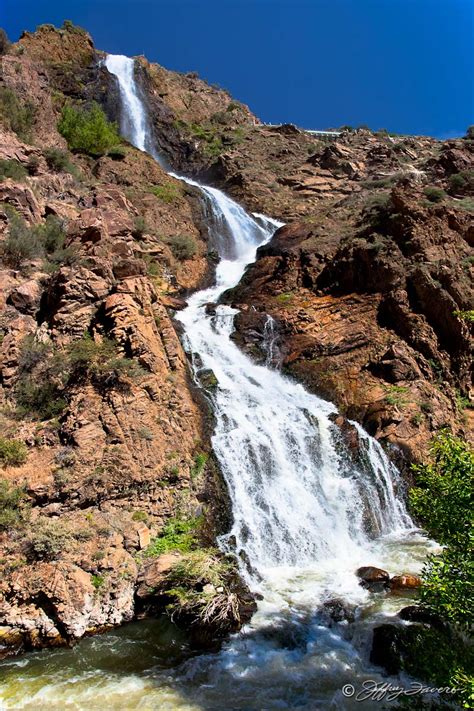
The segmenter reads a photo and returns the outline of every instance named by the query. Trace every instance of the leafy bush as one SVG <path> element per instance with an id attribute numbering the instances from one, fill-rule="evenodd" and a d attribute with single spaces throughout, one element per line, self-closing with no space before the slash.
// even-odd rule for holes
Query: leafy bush
<path id="1" fill-rule="evenodd" d="M 467 128 L 465 136 L 466 139 L 474 140 L 474 125 L 472 125 Z"/>
<path id="2" fill-rule="evenodd" d="M 176 184 L 170 182 L 159 185 L 155 185 L 150 188 L 150 192 L 165 203 L 170 204 L 174 202 L 180 198 L 181 192 L 179 188 Z"/>
<path id="3" fill-rule="evenodd" d="M 0 182 L 6 178 L 10 178 L 17 181 L 22 181 L 25 177 L 27 175 L 27 171 L 24 167 L 19 161 L 15 160 L 10 160 L 0 159 Z"/>
<path id="4" fill-rule="evenodd" d="M 181 261 L 183 260 L 192 258 L 197 253 L 197 245 L 195 239 L 191 235 L 181 234 L 166 237 L 165 241 L 169 246 L 175 258 Z"/>
<path id="5" fill-rule="evenodd" d="M 54 560 L 58 558 L 64 550 L 67 550 L 72 540 L 72 536 L 69 530 L 59 521 L 51 520 L 47 519 L 40 522 L 30 534 L 28 540 L 28 544 L 30 555 L 34 558 L 40 560 Z"/>
<path id="6" fill-rule="evenodd" d="M 167 552 L 174 551 L 189 552 L 198 545 L 197 530 L 200 523 L 200 519 L 195 519 L 184 520 L 177 518 L 172 518 L 166 523 L 161 534 L 155 538 L 147 548 L 143 554 L 147 557 L 155 557 Z"/>
<path id="7" fill-rule="evenodd" d="M 463 544 L 467 542 L 472 526 L 472 513 L 474 473 L 474 454 L 467 443 L 444 431 L 435 438 L 431 447 L 432 463 L 414 466 L 417 477 L 417 486 L 410 491 L 410 502 L 412 511 L 435 538 L 443 545 Z"/>
<path id="8" fill-rule="evenodd" d="M 424 189 L 424 193 L 427 199 L 431 202 L 440 202 L 444 199 L 446 195 L 444 191 L 440 188 L 433 186 L 428 186 Z"/>
<path id="9" fill-rule="evenodd" d="M 35 117 L 36 110 L 32 103 L 28 102 L 22 102 L 12 90 L 6 87 L 0 87 L 0 121 L 8 128 L 17 134 L 20 139 L 26 142 L 30 141 Z"/>
<path id="10" fill-rule="evenodd" d="M 451 664 L 437 657 L 437 669 L 427 681 L 435 680 L 436 675 L 442 674 L 454 688 L 459 688 L 458 680 L 462 679 L 462 686 L 457 698 L 465 708 L 471 708 L 474 679 L 472 674 L 473 654 L 472 621 L 474 617 L 474 541 L 472 516 L 474 493 L 474 453 L 468 443 L 457 438 L 447 431 L 443 431 L 434 440 L 431 447 L 432 461 L 427 464 L 415 466 L 418 484 L 410 493 L 411 509 L 432 536 L 445 546 L 441 554 L 429 556 L 423 571 L 423 583 L 420 595 L 421 606 L 451 624 L 454 631 L 461 629 L 463 633 L 455 645 L 459 648 L 459 660 Z"/>
<path id="11" fill-rule="evenodd" d="M 18 440 L 8 439 L 0 436 L 0 463 L 4 466 L 18 466 L 22 464 L 26 461 L 28 452 L 26 445 L 22 442 Z"/>
<path id="12" fill-rule="evenodd" d="M 77 108 L 67 104 L 63 109 L 61 117 L 57 128 L 67 141 L 69 149 L 95 156 L 105 155 L 109 150 L 118 145 L 121 141 L 116 124 L 109 122 L 104 112 L 96 102 L 89 109 Z"/>
<path id="13" fill-rule="evenodd" d="M 23 488 L 14 486 L 4 479 L 0 479 L 0 532 L 23 525 L 27 518 L 29 511 L 26 502 L 27 497 Z"/>

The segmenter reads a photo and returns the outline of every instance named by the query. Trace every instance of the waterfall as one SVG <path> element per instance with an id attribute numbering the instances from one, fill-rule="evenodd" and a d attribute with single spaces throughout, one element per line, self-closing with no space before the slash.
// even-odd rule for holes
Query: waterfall
<path id="1" fill-rule="evenodd" d="M 234 708 L 264 708 L 271 685 L 284 680 L 295 665 L 302 665 L 292 682 L 297 687 L 303 677 L 313 685 L 315 670 L 327 676 L 334 672 L 330 694 L 316 698 L 331 699 L 341 679 L 365 674 L 358 652 L 339 634 L 315 619 L 314 610 L 323 602 L 336 596 L 358 603 L 366 601 L 368 593 L 359 586 L 354 571 L 359 564 L 385 564 L 390 559 L 403 560 L 392 544 L 406 539 L 413 526 L 403 504 L 395 492 L 398 474 L 379 444 L 354 423 L 359 440 L 359 450 L 354 456 L 333 420 L 337 409 L 329 402 L 310 393 L 272 366 L 274 351 L 273 321 L 267 321 L 270 352 L 266 365 L 257 365 L 240 350 L 231 339 L 235 309 L 219 304 L 213 314 L 206 314 L 205 304 L 218 301 L 223 292 L 238 284 L 246 267 L 255 260 L 257 247 L 269 241 L 280 223 L 262 215 L 253 216 L 220 191 L 182 176 L 173 176 L 199 187 L 207 206 L 211 241 L 220 255 L 214 286 L 191 295 L 187 307 L 176 316 L 184 328 L 183 344 L 199 368 L 213 370 L 219 385 L 211 396 L 216 421 L 212 444 L 232 499 L 233 529 L 218 542 L 223 550 L 236 552 L 251 565 L 242 571 L 254 587 L 259 587 L 265 596 L 247 637 L 229 643 L 216 664 L 222 677 L 210 670 L 207 656 L 199 659 L 183 676 L 187 681 L 202 673 L 203 664 L 213 680 L 209 688 L 218 689 L 229 674 L 240 689 L 246 677 L 254 690 L 266 684 L 256 706 L 238 705 Z M 135 83 L 133 59 L 108 55 L 105 65 L 118 79 L 123 105 L 125 136 L 140 149 L 146 149 L 148 118 Z M 301 626 L 306 618 L 302 657 L 291 655 L 285 646 L 278 648 L 264 636 L 268 625 Z M 272 681 L 270 672 L 275 664 L 280 672 L 277 682 Z M 294 708 L 269 704 L 268 708 Z M 319 705 L 300 705 L 314 710 Z"/>

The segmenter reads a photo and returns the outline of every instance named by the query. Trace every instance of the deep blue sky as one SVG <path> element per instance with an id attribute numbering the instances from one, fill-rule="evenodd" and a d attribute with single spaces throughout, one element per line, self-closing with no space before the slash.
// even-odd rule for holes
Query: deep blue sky
<path id="1" fill-rule="evenodd" d="M 65 17 L 89 30 L 97 47 L 113 53 L 142 54 L 168 68 L 183 71 L 197 71 L 203 78 L 227 88 L 235 97 L 246 103 L 265 122 L 292 122 L 307 128 L 324 128 L 347 124 L 444 137 L 463 134 L 467 126 L 474 123 L 474 54 L 473 50 L 474 0 L 66 0 L 0 0 L 0 23 L 15 41 L 23 29 L 33 30 L 38 23 L 61 24 Z"/>

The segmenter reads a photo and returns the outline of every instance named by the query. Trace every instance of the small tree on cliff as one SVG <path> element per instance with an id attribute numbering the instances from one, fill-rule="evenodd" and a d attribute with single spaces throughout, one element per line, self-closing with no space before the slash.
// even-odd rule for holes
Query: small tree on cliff
<path id="1" fill-rule="evenodd" d="M 104 112 L 98 104 L 94 103 L 89 109 L 77 108 L 67 104 L 63 109 L 61 117 L 57 128 L 67 141 L 69 149 L 94 156 L 100 156 L 104 155 L 121 141 L 116 124 L 109 122 Z"/>

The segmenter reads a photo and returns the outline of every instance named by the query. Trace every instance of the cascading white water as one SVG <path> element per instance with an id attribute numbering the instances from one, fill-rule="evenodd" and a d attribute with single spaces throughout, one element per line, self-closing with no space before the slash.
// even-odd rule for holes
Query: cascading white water
<path id="1" fill-rule="evenodd" d="M 363 679 L 378 679 L 377 672 L 368 663 L 363 640 L 369 637 L 372 625 L 401 606 L 396 602 L 371 600 L 369 593 L 360 587 L 354 571 L 361 564 L 379 565 L 395 572 L 417 571 L 426 549 L 426 541 L 415 532 L 404 507 L 393 489 L 399 475 L 378 443 L 354 423 L 360 440 L 357 455 L 351 454 L 331 417 L 337 409 L 282 375 L 276 368 L 254 364 L 230 339 L 235 309 L 220 304 L 212 316 L 206 312 L 206 303 L 217 302 L 224 291 L 238 284 L 247 265 L 254 260 L 257 247 L 268 241 L 280 223 L 260 215 L 252 217 L 219 190 L 176 176 L 200 188 L 208 204 L 213 242 L 221 255 L 214 286 L 194 294 L 178 317 L 184 328 L 184 343 L 194 363 L 197 383 L 200 368 L 213 370 L 219 384 L 212 396 L 216 423 L 212 443 L 230 492 L 233 516 L 232 530 L 219 542 L 224 550 L 235 550 L 249 565 L 242 564 L 243 575 L 265 596 L 251 624 L 226 644 L 221 653 L 194 658 L 171 673 L 159 673 L 153 666 L 140 676 L 130 674 L 120 687 L 114 679 L 100 677 L 94 687 L 95 708 L 111 708 L 111 698 L 119 701 L 113 708 L 154 708 L 196 711 L 206 709 L 260 711 L 264 709 L 379 709 L 380 702 L 354 703 L 339 691 L 344 683 L 360 685 Z M 125 136 L 142 151 L 147 144 L 147 116 L 135 84 L 133 59 L 108 55 L 105 65 L 118 79 L 123 105 Z M 345 607 L 358 606 L 357 623 L 335 625 L 323 614 L 324 603 L 335 599 Z M 79 710 L 90 702 L 88 674 L 74 699 Z M 129 706 L 119 704 L 124 697 Z"/>
<path id="2" fill-rule="evenodd" d="M 150 153 L 157 161 L 161 163 L 160 157 L 154 146 L 147 114 L 143 108 L 143 103 L 139 96 L 139 92 L 135 80 L 135 62 L 124 55 L 107 55 L 105 65 L 110 73 L 115 75 L 118 80 L 120 94 L 124 110 L 121 116 L 121 132 L 136 148 Z"/>

